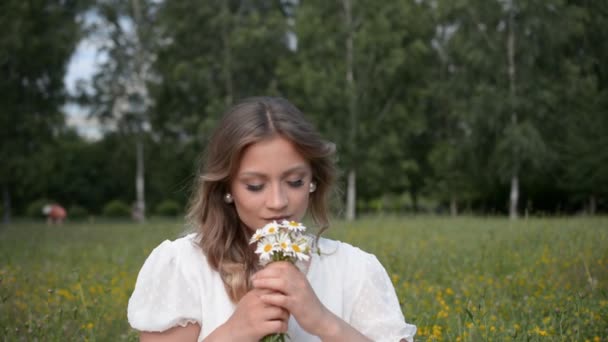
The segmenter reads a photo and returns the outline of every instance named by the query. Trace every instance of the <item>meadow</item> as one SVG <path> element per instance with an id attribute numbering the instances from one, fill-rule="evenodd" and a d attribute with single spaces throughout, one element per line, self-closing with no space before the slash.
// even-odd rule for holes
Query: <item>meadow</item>
<path id="1" fill-rule="evenodd" d="M 514 223 L 503 218 L 369 217 L 353 223 L 337 221 L 325 236 L 348 242 L 377 255 L 391 277 L 407 320 L 418 326 L 417 341 L 608 341 L 608 218 L 540 218 L 522 219 Z M 72 223 L 50 227 L 40 222 L 22 222 L 0 227 L 0 333 L 3 341 L 137 341 L 137 334 L 129 328 L 126 318 L 126 306 L 139 269 L 152 249 L 165 239 L 172 239 L 184 233 L 183 222 L 175 220 L 153 220 L 143 225 L 115 222 Z"/>

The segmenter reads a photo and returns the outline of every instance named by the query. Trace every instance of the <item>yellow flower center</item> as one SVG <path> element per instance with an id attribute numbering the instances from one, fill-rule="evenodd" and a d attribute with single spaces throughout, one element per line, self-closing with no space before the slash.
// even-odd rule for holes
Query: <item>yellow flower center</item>
<path id="1" fill-rule="evenodd" d="M 300 253 L 301 251 L 300 247 L 296 244 L 294 244 L 293 243 L 292 248 L 296 253 Z"/>
<path id="2" fill-rule="evenodd" d="M 264 252 L 268 253 L 269 252 L 272 250 L 272 245 L 270 244 L 266 244 L 264 247 Z"/>
<path id="3" fill-rule="evenodd" d="M 289 224 L 290 226 L 297 227 L 299 225 L 298 222 L 294 221 L 290 221 Z"/>
<path id="4" fill-rule="evenodd" d="M 281 248 L 284 249 L 288 248 L 287 247 L 287 243 L 283 242 L 281 244 Z"/>
<path id="5" fill-rule="evenodd" d="M 276 230 L 274 226 L 272 228 L 271 226 L 268 230 L 269 234 L 270 232 L 271 234 L 276 232 Z"/>

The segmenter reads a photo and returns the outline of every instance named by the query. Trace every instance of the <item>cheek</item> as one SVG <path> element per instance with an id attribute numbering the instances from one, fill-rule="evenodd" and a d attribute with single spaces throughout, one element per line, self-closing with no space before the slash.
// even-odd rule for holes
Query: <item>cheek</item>
<path id="1" fill-rule="evenodd" d="M 261 201 L 261 196 L 255 196 L 255 195 L 245 191 L 235 193 L 235 199 L 234 203 L 236 208 L 239 213 L 249 213 L 256 210 L 259 206 Z"/>
<path id="2" fill-rule="evenodd" d="M 309 199 L 310 195 L 308 191 L 304 192 L 299 192 L 296 194 L 294 194 L 293 201 L 294 206 L 294 210 L 297 210 L 298 213 L 303 215 L 306 211 L 308 207 L 309 203 Z"/>

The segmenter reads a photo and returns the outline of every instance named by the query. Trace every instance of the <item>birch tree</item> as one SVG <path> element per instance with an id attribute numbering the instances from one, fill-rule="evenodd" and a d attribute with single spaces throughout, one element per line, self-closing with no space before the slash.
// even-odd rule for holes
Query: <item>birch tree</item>
<path id="1" fill-rule="evenodd" d="M 140 222 L 144 222 L 146 214 L 145 193 L 144 136 L 150 130 L 149 113 L 152 103 L 148 89 L 148 83 L 152 78 L 150 67 L 154 59 L 153 45 L 155 40 L 155 33 L 152 28 L 155 12 L 154 4 L 141 0 L 131 0 L 127 2 L 107 0 L 98 2 L 95 11 L 97 20 L 91 28 L 92 39 L 97 39 L 105 58 L 94 78 L 90 104 L 92 109 L 91 115 L 98 117 L 109 126 L 122 132 L 133 140 L 135 152 L 135 172 L 134 179 L 136 199 L 133 210 L 135 219 Z"/>

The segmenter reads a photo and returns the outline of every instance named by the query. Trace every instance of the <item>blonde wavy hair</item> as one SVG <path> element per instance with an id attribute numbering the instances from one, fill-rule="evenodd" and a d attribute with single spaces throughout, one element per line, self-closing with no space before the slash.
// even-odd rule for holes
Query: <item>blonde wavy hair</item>
<path id="1" fill-rule="evenodd" d="M 290 141 L 296 149 L 310 164 L 312 171 L 312 180 L 317 184 L 317 190 L 310 195 L 308 211 L 320 234 L 329 226 L 328 203 L 336 172 L 334 163 L 335 145 L 322 139 L 320 135 L 297 108 L 285 99 L 274 97 L 255 97 L 245 99 L 228 109 L 221 118 L 210 139 L 196 179 L 187 214 L 188 222 L 201 234 L 200 245 L 206 256 L 210 266 L 220 274 L 230 299 L 236 304 L 251 288 L 250 277 L 258 269 L 256 257 L 249 245 L 250 231 L 239 219 L 234 205 L 225 203 L 223 199 L 239 167 L 241 157 L 245 148 L 259 141 L 275 136 L 280 136 Z"/>

